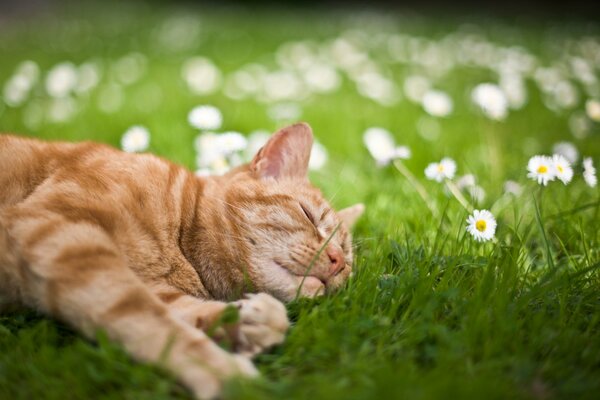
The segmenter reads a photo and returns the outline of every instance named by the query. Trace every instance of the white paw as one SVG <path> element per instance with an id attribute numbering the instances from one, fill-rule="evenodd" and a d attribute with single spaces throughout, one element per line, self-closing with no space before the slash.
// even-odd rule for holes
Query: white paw
<path id="1" fill-rule="evenodd" d="M 289 327 L 289 322 L 285 307 L 280 301 L 265 293 L 246 295 L 246 298 L 233 303 L 239 310 L 238 335 L 239 333 L 236 350 L 239 354 L 249 357 L 253 356 L 276 344 L 283 342 L 286 332 Z"/>

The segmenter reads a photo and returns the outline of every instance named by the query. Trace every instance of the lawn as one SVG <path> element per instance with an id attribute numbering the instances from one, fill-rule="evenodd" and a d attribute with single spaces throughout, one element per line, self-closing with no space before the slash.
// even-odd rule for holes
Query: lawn
<path id="1" fill-rule="evenodd" d="M 0 28 L 0 131 L 48 139 L 101 141 L 118 147 L 124 131 L 139 124 L 150 132 L 149 151 L 197 170 L 194 142 L 200 131 L 188 123 L 188 113 L 197 105 L 215 105 L 224 120 L 218 132 L 235 131 L 248 135 L 258 130 L 273 131 L 296 119 L 309 122 L 328 155 L 326 164 L 310 176 L 337 208 L 363 201 L 367 210 L 355 229 L 355 275 L 341 291 L 320 299 L 295 301 L 287 306 L 293 325 L 284 344 L 256 359 L 263 378 L 249 382 L 232 382 L 226 389 L 225 399 L 526 398 L 597 398 L 600 388 L 600 202 L 598 187 L 589 187 L 582 177 L 581 158 L 590 157 L 600 166 L 600 106 L 592 100 L 600 98 L 600 24 L 587 21 L 504 20 L 482 15 L 450 16 L 335 10 L 260 10 L 234 7 L 208 8 L 108 3 L 55 9 L 5 21 Z M 0 399 L 146 399 L 191 398 L 188 392 L 158 368 L 136 364 L 117 346 L 98 334 L 98 343 L 89 342 L 63 324 L 26 310 L 0 315 Z M 579 152 L 573 179 L 568 185 L 556 180 L 544 187 L 526 176 L 529 158 L 539 154 L 551 155 L 558 142 L 570 142 Z M 390 132 L 398 146 L 408 146 L 412 157 L 379 166 L 363 143 L 363 133 L 374 126 Z M 498 223 L 494 240 L 479 243 L 465 230 L 470 207 L 491 210 Z M 483 83 L 500 84 L 510 107 L 494 101 L 484 110 L 473 102 L 473 89 Z M 445 157 L 454 159 L 458 170 L 453 184 L 426 179 L 426 166 Z M 306 59 L 326 69 L 309 75 Z M 459 189 L 468 204 L 463 206 L 448 188 Z M 463 186 L 465 174 L 472 174 L 477 185 Z M 27 84 L 9 82 L 18 73 L 26 76 Z M 423 93 L 435 88 L 432 101 L 422 99 Z"/>

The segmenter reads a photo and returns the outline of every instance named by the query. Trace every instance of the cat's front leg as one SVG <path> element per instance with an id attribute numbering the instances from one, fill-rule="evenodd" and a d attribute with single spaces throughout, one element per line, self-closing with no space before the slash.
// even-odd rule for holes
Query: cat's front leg
<path id="1" fill-rule="evenodd" d="M 217 301 L 204 300 L 184 294 L 172 288 L 160 284 L 155 292 L 162 301 L 167 304 L 171 311 L 189 324 L 208 333 L 215 340 L 228 343 L 236 353 L 251 357 L 275 345 L 282 343 L 285 337 L 289 324 L 285 307 L 280 301 L 265 293 L 249 294 L 244 298 L 234 302 L 228 303 Z"/>

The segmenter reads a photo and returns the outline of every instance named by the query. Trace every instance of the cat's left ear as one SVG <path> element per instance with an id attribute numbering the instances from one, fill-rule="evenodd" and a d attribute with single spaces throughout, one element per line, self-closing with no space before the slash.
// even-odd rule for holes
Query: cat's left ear
<path id="1" fill-rule="evenodd" d="M 307 178 L 308 165 L 313 142 L 313 136 L 312 131 L 309 125 L 305 123 L 298 123 L 281 129 L 272 136 L 264 147 L 261 148 L 250 163 L 250 168 L 259 178 Z"/>
<path id="2" fill-rule="evenodd" d="M 343 220 L 347 227 L 351 228 L 362 214 L 364 213 L 365 207 L 363 203 L 359 203 L 352 206 L 343 209 L 337 212 L 338 216 Z"/>

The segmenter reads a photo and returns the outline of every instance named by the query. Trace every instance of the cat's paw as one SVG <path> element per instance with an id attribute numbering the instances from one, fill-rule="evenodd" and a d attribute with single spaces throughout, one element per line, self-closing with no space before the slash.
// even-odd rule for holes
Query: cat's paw
<path id="1" fill-rule="evenodd" d="M 249 294 L 243 299 L 232 303 L 239 309 L 239 316 L 236 345 L 236 352 L 247 357 L 251 357 L 273 346 L 282 342 L 289 327 L 289 322 L 285 306 L 278 300 L 267 294 L 263 293 L 257 294 Z"/>

